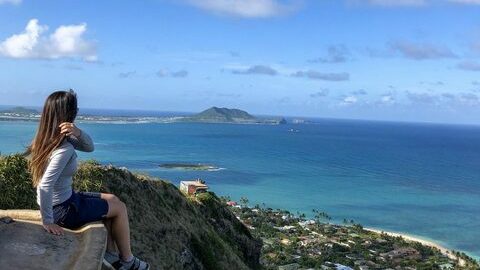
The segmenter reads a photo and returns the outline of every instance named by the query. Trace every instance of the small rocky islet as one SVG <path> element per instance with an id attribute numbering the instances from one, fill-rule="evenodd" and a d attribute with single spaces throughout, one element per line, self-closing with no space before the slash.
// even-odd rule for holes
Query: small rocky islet
<path id="1" fill-rule="evenodd" d="M 167 169 L 187 170 L 196 171 L 212 171 L 219 170 L 220 168 L 216 166 L 207 164 L 203 164 L 199 163 L 195 164 L 189 163 L 164 163 L 159 165 L 159 167 Z"/>

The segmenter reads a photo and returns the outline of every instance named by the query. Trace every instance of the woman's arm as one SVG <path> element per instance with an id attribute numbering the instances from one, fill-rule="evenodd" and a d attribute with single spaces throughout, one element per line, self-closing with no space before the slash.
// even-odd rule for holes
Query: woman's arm
<path id="1" fill-rule="evenodd" d="M 40 182 L 37 187 L 37 192 L 38 192 L 40 208 L 42 219 L 42 223 L 45 225 L 49 225 L 54 223 L 53 210 L 53 191 L 54 187 L 62 172 L 68 162 L 71 158 L 75 150 L 68 144 L 63 145 L 52 152 L 51 158 L 47 166 Z"/>
<path id="2" fill-rule="evenodd" d="M 61 129 L 61 133 L 66 135 L 67 136 L 67 140 L 73 145 L 76 150 L 87 152 L 93 152 L 94 150 L 94 145 L 92 140 L 88 134 L 82 130 L 75 126 L 75 124 L 69 122 L 65 122 L 58 125 Z"/>
<path id="3" fill-rule="evenodd" d="M 87 133 L 82 130 L 78 129 L 80 130 L 80 134 L 77 138 L 75 135 L 71 135 L 67 137 L 67 139 L 74 147 L 77 150 L 85 152 L 93 152 L 94 150 L 94 146 L 93 142 L 91 138 Z"/>

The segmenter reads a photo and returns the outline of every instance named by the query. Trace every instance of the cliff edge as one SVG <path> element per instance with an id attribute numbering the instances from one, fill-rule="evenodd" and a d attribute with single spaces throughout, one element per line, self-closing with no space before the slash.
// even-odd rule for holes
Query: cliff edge
<path id="1" fill-rule="evenodd" d="M 259 260 L 262 242 L 252 236 L 248 230 L 220 201 L 213 193 L 208 193 L 207 198 L 187 198 L 172 184 L 162 180 L 139 174 L 132 173 L 125 169 L 117 168 L 111 165 L 103 166 L 94 161 L 80 163 L 74 179 L 75 190 L 96 191 L 113 193 L 126 203 L 129 213 L 133 252 L 150 263 L 154 269 L 261 269 Z M 19 155 L 12 155 L 0 157 L 0 190 L 4 191 L 5 196 L 0 196 L 0 209 L 36 209 L 35 195 L 27 168 L 27 161 Z"/>

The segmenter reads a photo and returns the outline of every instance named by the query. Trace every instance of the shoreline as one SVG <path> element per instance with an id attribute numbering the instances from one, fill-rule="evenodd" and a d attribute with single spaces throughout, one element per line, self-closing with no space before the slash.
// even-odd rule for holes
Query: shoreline
<path id="1" fill-rule="evenodd" d="M 387 231 L 375 228 L 365 227 L 364 226 L 364 230 L 381 234 L 383 233 L 390 236 L 395 237 L 401 237 L 407 241 L 414 242 L 418 242 L 422 244 L 423 245 L 438 249 L 444 255 L 448 257 L 453 260 L 457 260 L 458 261 L 460 266 L 464 266 L 466 265 L 466 261 L 464 259 L 460 258 L 451 252 L 451 249 L 447 248 L 444 246 L 431 240 L 422 239 L 422 238 L 418 236 L 414 236 L 406 233 L 395 232 Z"/>

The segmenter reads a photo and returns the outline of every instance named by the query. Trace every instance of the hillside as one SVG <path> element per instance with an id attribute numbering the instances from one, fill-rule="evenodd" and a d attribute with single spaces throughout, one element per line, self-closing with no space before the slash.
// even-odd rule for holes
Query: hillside
<path id="1" fill-rule="evenodd" d="M 208 193 L 196 200 L 188 199 L 180 193 L 174 185 L 163 180 L 132 173 L 126 170 L 110 166 L 102 166 L 92 160 L 80 164 L 74 180 L 76 190 L 100 191 L 114 193 L 127 204 L 131 223 L 132 246 L 134 253 L 151 263 L 155 269 L 260 269 L 259 260 L 262 242 L 252 237 L 248 230 L 221 202 L 214 194 Z M 27 164 L 25 159 L 19 155 L 0 157 L 0 189 L 3 193 L 0 197 L 0 209 L 8 209 L 17 208 L 36 209 L 35 194 L 30 182 L 30 176 L 26 169 Z"/>
<path id="2" fill-rule="evenodd" d="M 237 109 L 233 109 L 214 107 L 212 107 L 199 113 L 189 118 L 192 120 L 204 121 L 219 122 L 233 122 L 250 121 L 255 120 L 255 117 L 251 115 L 247 112 L 242 110 Z"/>
<path id="3" fill-rule="evenodd" d="M 160 179 L 130 172 L 126 169 L 100 165 L 94 161 L 87 161 L 80 164 L 74 180 L 76 190 L 114 193 L 124 201 L 128 207 L 131 227 L 132 246 L 134 253 L 151 263 L 155 269 L 341 269 L 395 269 L 480 269 L 478 263 L 464 253 L 453 251 L 444 252 L 437 248 L 385 233 L 377 233 L 366 229 L 352 221 L 345 221 L 344 225 L 329 224 L 329 215 L 314 209 L 315 219 L 308 219 L 303 215 L 294 215 L 285 210 L 267 208 L 259 206 L 248 207 L 248 200 L 244 197 L 240 202 L 242 206 L 236 205 L 227 198 L 219 198 L 212 193 L 199 194 L 196 198 L 186 197 L 172 184 Z M 26 159 L 18 155 L 0 157 L 0 209 L 36 209 L 35 194 L 27 168 Z"/>

